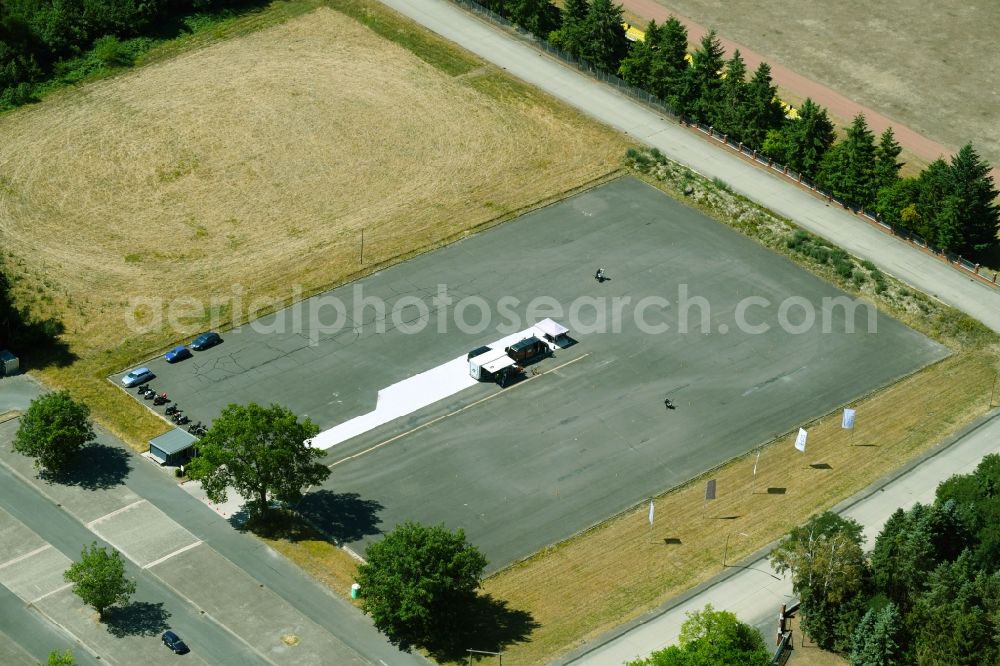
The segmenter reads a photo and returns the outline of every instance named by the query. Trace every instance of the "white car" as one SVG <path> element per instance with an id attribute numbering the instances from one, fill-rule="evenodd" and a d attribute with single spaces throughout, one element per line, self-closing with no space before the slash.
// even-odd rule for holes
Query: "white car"
<path id="1" fill-rule="evenodd" d="M 131 371 L 121 379 L 122 384 L 127 388 L 133 387 L 140 384 L 145 383 L 156 377 L 155 375 L 150 369 L 143 367 Z"/>

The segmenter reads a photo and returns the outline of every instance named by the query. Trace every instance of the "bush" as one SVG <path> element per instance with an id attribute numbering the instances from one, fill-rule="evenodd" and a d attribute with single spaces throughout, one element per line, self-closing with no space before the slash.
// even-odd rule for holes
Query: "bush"
<path id="1" fill-rule="evenodd" d="M 106 36 L 96 40 L 90 54 L 91 60 L 103 67 L 111 68 L 131 66 L 134 62 L 135 58 L 128 45 L 120 41 L 117 37 L 111 36 Z"/>
<path id="2" fill-rule="evenodd" d="M 725 181 L 718 177 L 714 177 L 712 181 L 715 186 L 719 189 L 723 191 L 728 193 L 732 193 L 731 187 Z"/>
<path id="3" fill-rule="evenodd" d="M 849 261 L 839 260 L 835 257 L 833 263 L 835 270 L 839 276 L 845 279 L 849 279 L 852 278 L 855 272 L 852 263 Z"/>
<path id="4" fill-rule="evenodd" d="M 808 243 L 810 237 L 808 233 L 802 230 L 796 230 L 790 238 L 786 242 L 787 247 L 794 250 L 800 248 L 804 243 Z"/>

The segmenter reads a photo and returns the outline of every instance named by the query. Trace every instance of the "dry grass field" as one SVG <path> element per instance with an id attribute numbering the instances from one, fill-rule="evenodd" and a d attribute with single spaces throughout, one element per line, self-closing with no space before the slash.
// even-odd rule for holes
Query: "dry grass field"
<path id="1" fill-rule="evenodd" d="M 768 57 L 771 61 L 786 66 L 945 145 L 959 147 L 970 139 L 993 166 L 1000 165 L 1000 137 L 995 129 L 1000 117 L 1000 71 L 996 66 L 995 35 L 1000 24 L 1000 3 L 990 0 L 927 3 L 921 0 L 888 0 L 876 3 L 859 0 L 844 0 L 834 3 L 789 3 L 779 0 L 728 0 L 656 0 L 660 4 L 703 25 L 714 27 L 722 34 Z"/>
<path id="2" fill-rule="evenodd" d="M 19 296 L 43 313 L 62 319 L 72 351 L 83 360 L 66 369 L 47 370 L 46 379 L 77 390 L 116 431 L 139 443 L 156 425 L 140 411 L 116 402 L 97 385 L 103 377 L 207 326 L 206 317 L 184 319 L 186 331 L 157 326 L 150 311 L 137 311 L 137 322 L 152 329 L 141 335 L 129 327 L 133 298 L 190 298 L 207 306 L 213 297 L 229 298 L 239 284 L 244 307 L 258 296 L 289 301 L 295 284 L 308 294 L 551 199 L 618 169 L 624 144 L 621 137 L 402 20 L 376 3 L 334 0 L 326 7 L 237 38 L 202 42 L 123 75 L 50 96 L 43 103 L 0 117 L 0 221 L 8 273 L 19 279 Z M 364 266 L 359 262 L 362 229 L 364 233 Z"/>

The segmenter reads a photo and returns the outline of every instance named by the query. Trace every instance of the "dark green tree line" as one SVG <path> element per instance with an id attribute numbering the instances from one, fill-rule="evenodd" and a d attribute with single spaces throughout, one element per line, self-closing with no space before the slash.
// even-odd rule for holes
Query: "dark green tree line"
<path id="1" fill-rule="evenodd" d="M 251 0 L 1 0 L 0 5 L 0 108 L 6 108 L 32 101 L 38 85 L 54 76 L 78 78 L 80 73 L 70 75 L 70 70 L 82 70 L 131 64 L 138 49 L 145 43 L 134 39 L 160 32 L 175 19 L 196 12 L 214 11 L 225 7 L 255 4 Z M 120 40 L 134 40 L 123 44 Z M 79 62 L 87 54 L 86 62 Z"/>
<path id="2" fill-rule="evenodd" d="M 1000 656 L 1000 455 L 990 454 L 971 474 L 955 476 L 938 485 L 935 502 L 929 505 L 917 504 L 908 510 L 897 510 L 884 525 L 869 555 L 860 555 L 860 534 L 854 523 L 826 513 L 793 530 L 771 555 L 780 570 L 791 570 L 795 591 L 802 597 L 803 629 L 820 645 L 849 654 L 852 666 L 939 665 L 995 664 Z"/>

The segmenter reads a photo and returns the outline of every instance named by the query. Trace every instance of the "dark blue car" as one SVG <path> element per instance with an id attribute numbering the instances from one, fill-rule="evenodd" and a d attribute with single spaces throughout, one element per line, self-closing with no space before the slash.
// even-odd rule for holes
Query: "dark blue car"
<path id="1" fill-rule="evenodd" d="M 166 353 L 164 358 L 169 363 L 173 363 L 181 361 L 191 357 L 192 355 L 190 351 L 187 347 L 182 345 L 183 346 L 178 346 Z"/>
<path id="2" fill-rule="evenodd" d="M 188 647 L 178 635 L 173 632 L 168 630 L 162 636 L 163 643 L 176 654 L 185 654 L 190 651 Z"/>
<path id="3" fill-rule="evenodd" d="M 191 344 L 191 348 L 197 351 L 202 351 L 221 343 L 223 341 L 217 332 L 206 332 L 197 336 Z"/>

